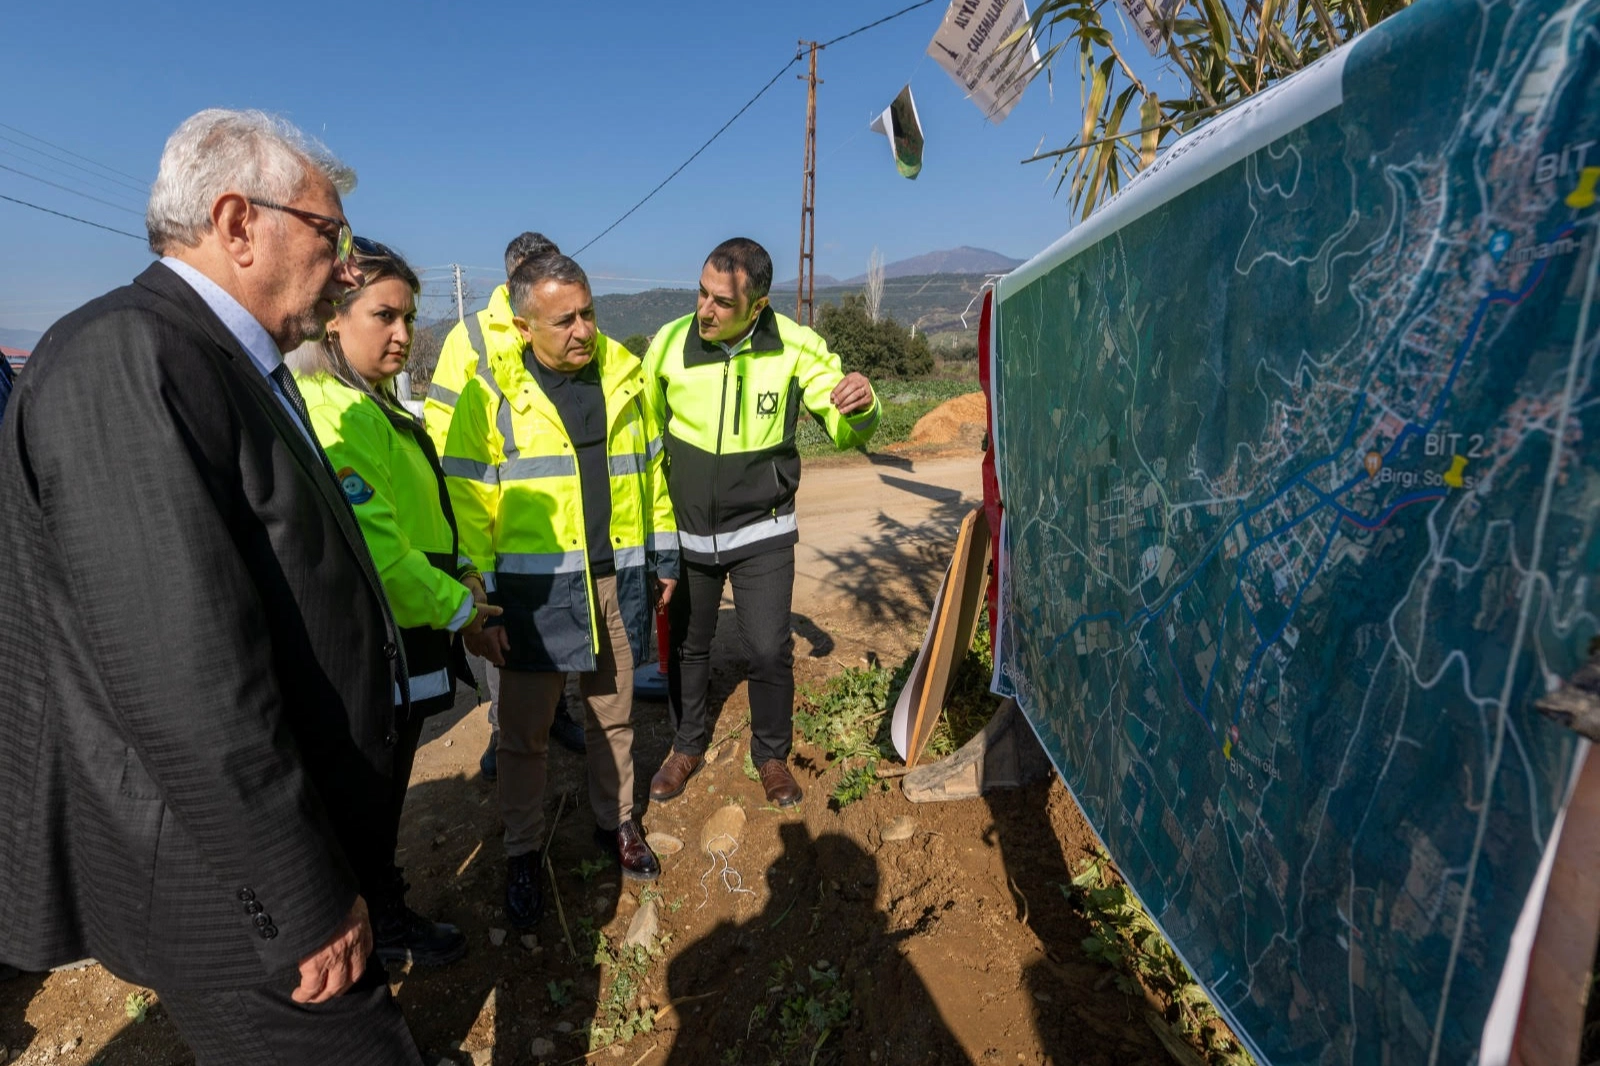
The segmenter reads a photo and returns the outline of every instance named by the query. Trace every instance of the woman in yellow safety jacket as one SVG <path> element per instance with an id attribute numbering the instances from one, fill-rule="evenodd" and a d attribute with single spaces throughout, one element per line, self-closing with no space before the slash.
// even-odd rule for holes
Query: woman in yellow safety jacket
<path id="1" fill-rule="evenodd" d="M 393 383 L 409 359 L 420 281 L 401 257 L 383 245 L 357 237 L 353 257 L 364 282 L 340 306 L 324 340 L 304 345 L 289 357 L 315 433 L 327 455 L 363 533 L 403 639 L 409 679 L 409 713 L 398 689 L 392 817 L 386 827 L 391 855 L 397 838 L 400 815 L 424 717 L 453 706 L 456 663 L 463 663 L 455 634 L 474 635 L 498 608 L 489 606 L 479 575 L 459 550 L 455 523 L 437 455 L 423 425 L 401 405 Z M 396 866 L 385 884 L 361 886 L 370 911 L 377 956 L 385 960 L 442 965 L 465 953 L 466 939 L 455 926 L 428 920 L 405 906 L 403 872 Z"/>

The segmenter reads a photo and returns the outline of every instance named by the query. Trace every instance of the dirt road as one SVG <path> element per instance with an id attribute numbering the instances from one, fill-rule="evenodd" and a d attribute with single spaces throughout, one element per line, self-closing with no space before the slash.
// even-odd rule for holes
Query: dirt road
<path id="1" fill-rule="evenodd" d="M 430 1066 L 584 1062 L 586 1026 L 604 1027 L 614 1044 L 586 1059 L 621 1066 L 724 1063 L 1162 1063 L 1169 1060 L 1147 1026 L 1145 1000 L 1122 994 L 1079 946 L 1088 928 L 1065 904 L 1062 891 L 1091 842 L 1070 799 L 1055 782 L 955 804 L 914 806 L 890 788 L 838 810 L 827 801 L 841 770 L 800 742 L 792 761 L 808 796 L 797 810 L 772 809 L 744 770 L 746 697 L 731 610 L 724 610 L 713 660 L 714 759 L 680 799 L 644 810 L 645 828 L 683 841 L 683 851 L 663 857 L 663 877 L 647 891 L 595 859 L 581 759 L 554 748 L 550 813 L 559 812 L 551 855 L 559 901 L 527 944 L 506 933 L 500 903 L 503 877 L 494 789 L 477 771 L 488 728 L 469 693 L 427 725 L 402 828 L 401 856 L 418 910 L 460 924 L 473 944 L 468 958 L 439 972 L 392 967 L 390 980 Z M 961 516 L 978 501 L 978 465 L 971 451 L 942 457 L 878 456 L 809 464 L 802 483 L 794 624 L 798 677 L 814 683 L 874 656 L 892 666 L 918 643 Z M 139 991 L 94 967 L 0 983 L 0 1043 L 27 1066 L 152 1065 L 192 1061 L 157 1003 L 137 1020 Z M 639 797 L 672 739 L 664 704 L 639 701 L 635 714 Z M 623 950 L 622 939 L 641 910 L 653 911 L 660 930 L 639 953 Z M 711 818 L 743 820 L 716 856 L 700 849 L 701 830 Z"/>

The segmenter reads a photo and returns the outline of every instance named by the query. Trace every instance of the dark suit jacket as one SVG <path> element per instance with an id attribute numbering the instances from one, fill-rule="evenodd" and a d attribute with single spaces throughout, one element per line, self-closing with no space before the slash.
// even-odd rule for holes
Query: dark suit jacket
<path id="1" fill-rule="evenodd" d="M 375 883 L 392 859 L 375 846 L 390 794 L 395 712 L 392 685 L 404 685 L 404 659 L 370 558 L 339 488 L 243 349 L 197 294 L 170 270 L 156 263 L 133 282 L 66 316 L 42 338 L 0 427 L 0 959 L 33 970 L 91 955 L 128 980 L 163 989 L 246 987 L 281 973 L 324 942 L 349 911 L 359 885 Z"/>

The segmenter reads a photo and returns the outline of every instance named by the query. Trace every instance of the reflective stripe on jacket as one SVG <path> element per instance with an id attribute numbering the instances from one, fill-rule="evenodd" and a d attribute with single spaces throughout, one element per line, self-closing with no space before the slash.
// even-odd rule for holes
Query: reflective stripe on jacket
<path id="1" fill-rule="evenodd" d="M 524 364 L 520 349 L 512 358 L 490 353 L 490 365 L 463 387 L 450 427 L 442 463 L 460 529 L 462 550 L 484 574 L 493 602 L 503 607 L 510 646 L 506 662 L 510 669 L 545 671 L 587 671 L 595 669 L 601 622 L 593 609 L 580 479 L 575 450 L 558 412 Z M 659 423 L 640 397 L 644 384 L 641 362 L 617 342 L 599 335 L 596 354 L 605 399 L 611 498 L 610 524 L 619 600 L 636 661 L 644 660 L 651 623 L 650 573 L 676 579 L 678 570 L 678 539 L 665 483 Z"/>
<path id="2" fill-rule="evenodd" d="M 644 359 L 651 403 L 663 420 L 669 485 L 685 559 L 696 562 L 726 564 L 798 541 L 794 502 L 801 471 L 795 436 L 800 413 L 809 410 L 840 449 L 863 445 L 877 428 L 881 407 L 876 394 L 869 409 L 846 418 L 831 403 L 830 394 L 844 376 L 840 361 L 817 332 L 771 310 L 764 309 L 750 338 L 731 357 L 720 345 L 700 339 L 694 314 L 668 324 L 657 333 Z"/>
<path id="3" fill-rule="evenodd" d="M 514 313 L 510 305 L 507 285 L 501 285 L 494 290 L 486 308 L 470 315 L 451 329 L 443 343 L 424 402 L 424 422 L 437 454 L 443 454 L 451 418 L 461 390 L 493 357 L 517 359 L 524 345 L 512 322 Z"/>
<path id="4" fill-rule="evenodd" d="M 402 627 L 414 709 L 426 714 L 448 707 L 455 693 L 450 673 L 451 634 L 467 623 L 474 612 L 470 591 L 456 578 L 462 567 L 453 520 L 431 443 L 421 427 L 400 412 L 387 413 L 376 400 L 324 372 L 297 378 L 316 435 L 337 474 L 366 541 L 397 625 Z"/>

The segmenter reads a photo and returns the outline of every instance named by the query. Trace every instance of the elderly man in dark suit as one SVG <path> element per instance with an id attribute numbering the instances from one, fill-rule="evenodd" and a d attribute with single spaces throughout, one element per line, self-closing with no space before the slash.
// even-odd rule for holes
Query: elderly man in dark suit
<path id="1" fill-rule="evenodd" d="M 351 239 L 340 201 L 354 174 L 289 125 L 259 112 L 211 111 L 191 117 L 168 140 L 147 212 L 151 248 L 162 258 L 131 283 L 66 316 L 42 338 L 0 427 L 0 663 L 0 935 L 0 959 L 37 970 L 91 954 L 118 976 L 153 988 L 203 1065 L 420 1063 L 380 967 L 367 965 L 372 939 L 360 888 L 387 873 L 390 855 L 374 854 L 389 797 L 396 695 L 407 690 L 399 638 L 358 528 L 305 422 L 303 405 L 279 355 L 322 331 L 340 297 L 357 282 L 347 262 Z"/>

